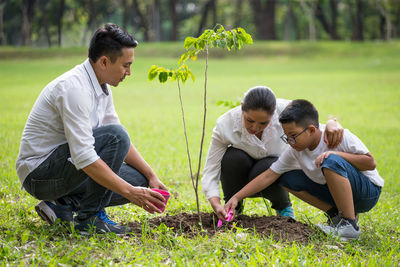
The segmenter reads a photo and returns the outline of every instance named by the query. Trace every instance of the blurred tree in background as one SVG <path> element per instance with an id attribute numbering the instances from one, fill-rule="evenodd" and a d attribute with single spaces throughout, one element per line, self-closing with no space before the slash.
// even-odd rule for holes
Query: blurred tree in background
<path id="1" fill-rule="evenodd" d="M 370 40 L 391 40 L 398 36 L 400 25 L 400 0 L 146 0 L 0 0 L 0 45 L 47 47 L 87 45 L 90 37 L 94 30 L 106 22 L 117 23 L 130 32 L 140 41 L 171 41 L 182 40 L 187 36 L 197 36 L 206 28 L 211 28 L 218 23 L 224 25 L 228 28 L 243 27 L 258 40 L 353 40 L 357 41 Z"/>

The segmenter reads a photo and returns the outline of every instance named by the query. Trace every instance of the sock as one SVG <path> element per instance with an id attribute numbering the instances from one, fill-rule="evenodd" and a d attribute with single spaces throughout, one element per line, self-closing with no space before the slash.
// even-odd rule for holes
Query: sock
<path id="1" fill-rule="evenodd" d="M 344 219 L 350 223 L 358 232 L 359 228 L 359 226 L 358 228 L 357 223 L 355 219 L 344 218 L 343 216 L 343 220 Z"/>
<path id="2" fill-rule="evenodd" d="M 336 207 L 332 207 L 332 208 L 325 212 L 330 220 L 331 219 L 334 217 L 338 215 L 338 209 Z"/>

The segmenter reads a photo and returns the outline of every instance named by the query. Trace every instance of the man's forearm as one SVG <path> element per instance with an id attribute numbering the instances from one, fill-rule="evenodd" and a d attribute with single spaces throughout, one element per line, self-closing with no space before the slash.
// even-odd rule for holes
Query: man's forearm
<path id="1" fill-rule="evenodd" d="M 131 145 L 127 155 L 124 162 L 133 167 L 143 174 L 149 180 L 156 176 L 155 172 L 153 170 L 150 166 L 143 158 L 140 154 L 134 147 L 131 143 Z"/>
<path id="2" fill-rule="evenodd" d="M 109 189 L 125 197 L 129 196 L 135 190 L 134 187 L 122 179 L 116 174 L 112 170 L 101 158 L 89 165 L 82 169 L 86 174 L 96 182 L 104 187 Z"/>

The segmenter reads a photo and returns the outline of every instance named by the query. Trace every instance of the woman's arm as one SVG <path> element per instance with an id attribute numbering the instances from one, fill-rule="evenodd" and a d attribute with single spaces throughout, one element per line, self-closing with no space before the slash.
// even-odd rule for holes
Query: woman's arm
<path id="1" fill-rule="evenodd" d="M 342 142 L 344 131 L 343 127 L 340 124 L 336 119 L 331 119 L 326 122 L 326 125 L 324 133 L 324 142 L 327 144 L 328 148 L 335 148 Z"/>

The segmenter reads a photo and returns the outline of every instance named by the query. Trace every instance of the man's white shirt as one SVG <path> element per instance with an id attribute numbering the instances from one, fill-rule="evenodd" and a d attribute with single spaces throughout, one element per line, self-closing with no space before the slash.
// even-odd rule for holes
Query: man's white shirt
<path id="1" fill-rule="evenodd" d="M 60 145 L 68 143 L 71 155 L 71 161 L 77 169 L 81 169 L 96 161 L 99 157 L 94 148 L 93 129 L 109 124 L 120 123 L 118 116 L 115 110 L 111 91 L 108 85 L 104 85 L 103 90 L 88 59 L 54 80 L 44 88 L 32 108 L 23 132 L 19 154 L 16 163 L 16 168 L 21 184 L 29 174 L 35 169 Z"/>

